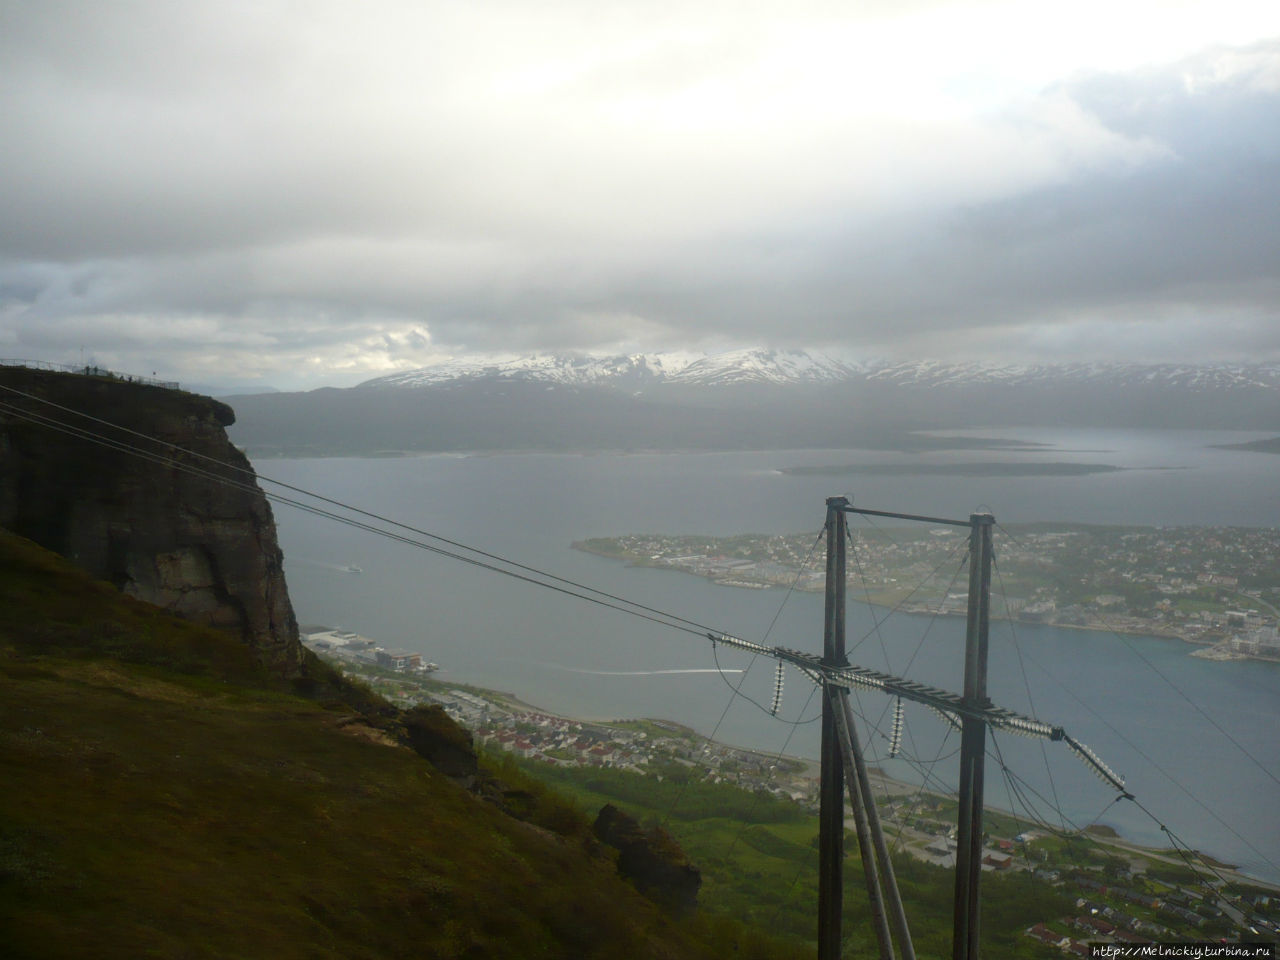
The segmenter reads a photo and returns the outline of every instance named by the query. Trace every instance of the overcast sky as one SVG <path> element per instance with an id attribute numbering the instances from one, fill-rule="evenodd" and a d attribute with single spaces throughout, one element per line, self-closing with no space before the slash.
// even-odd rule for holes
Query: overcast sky
<path id="1" fill-rule="evenodd" d="M 194 0 L 0 0 L 0 357 L 80 362 L 201 383 L 295 388 L 349 384 L 394 370 L 472 354 L 806 346 L 861 357 L 989 357 L 1001 359 L 1280 360 L 1280 4 L 1273 0 L 1012 2 L 750 2 L 547 0 L 501 2 Z"/>

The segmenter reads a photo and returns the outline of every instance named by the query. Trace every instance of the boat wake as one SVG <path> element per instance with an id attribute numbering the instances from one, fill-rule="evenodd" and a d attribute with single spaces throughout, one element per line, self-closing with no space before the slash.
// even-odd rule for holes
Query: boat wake
<path id="1" fill-rule="evenodd" d="M 342 565 L 325 562 L 303 558 L 297 558 L 289 562 L 297 563 L 316 568 L 345 573 L 360 574 L 364 572 L 363 569 L 353 564 Z"/>
<path id="2" fill-rule="evenodd" d="M 588 675 L 605 676 L 648 676 L 671 675 L 704 674 L 739 674 L 745 671 L 741 669 L 688 668 L 630 671 L 595 670 L 570 667 L 557 664 L 546 663 L 544 665 L 565 671 Z"/>

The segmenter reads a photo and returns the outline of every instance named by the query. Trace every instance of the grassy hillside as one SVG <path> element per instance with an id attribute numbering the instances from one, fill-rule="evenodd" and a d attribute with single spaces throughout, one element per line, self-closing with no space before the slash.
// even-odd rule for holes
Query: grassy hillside
<path id="1" fill-rule="evenodd" d="M 10 957 L 366 958 L 383 957 L 700 957 L 772 955 L 734 924 L 670 918 L 624 883 L 569 806 L 533 787 L 526 796 L 532 822 L 521 822 L 453 782 L 390 736 L 389 708 L 314 665 L 305 681 L 287 688 L 260 670 L 247 650 L 228 636 L 167 617 L 90 579 L 33 545 L 0 531 L 0 780 L 0 927 Z"/>
<path id="2" fill-rule="evenodd" d="M 807 946 L 812 956 L 817 898 L 817 818 L 786 800 L 748 793 L 732 786 L 639 776 L 621 771 L 555 767 L 524 760 L 519 767 L 551 783 L 588 808 L 610 801 L 625 803 L 637 816 L 663 823 L 685 850 L 703 869 L 701 900 L 704 910 L 731 915 Z M 1037 958 L 1061 956 L 1061 952 L 1025 937 L 1022 932 L 1033 924 L 1072 913 L 1072 899 L 1021 872 L 1010 875 L 983 874 L 982 932 L 984 956 L 996 958 Z M 903 855 L 894 857 L 895 870 L 910 923 L 914 945 L 920 958 L 951 955 L 954 872 Z M 878 955 L 855 836 L 847 831 L 843 947 L 845 957 L 870 957 Z"/>

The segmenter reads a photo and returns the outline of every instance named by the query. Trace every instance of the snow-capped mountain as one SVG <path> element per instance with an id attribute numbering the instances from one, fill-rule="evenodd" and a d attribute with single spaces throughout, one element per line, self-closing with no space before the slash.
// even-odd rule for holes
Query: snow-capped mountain
<path id="1" fill-rule="evenodd" d="M 689 364 L 669 377 L 671 382 L 688 384 L 711 385 L 755 383 L 785 384 L 842 382 L 853 378 L 859 371 L 855 365 L 827 355 L 800 350 L 743 349 L 738 351 L 703 357 Z"/>
<path id="2" fill-rule="evenodd" d="M 660 380 L 688 365 L 696 356 L 685 358 L 678 354 L 624 355 L 604 357 L 549 355 L 486 357 L 453 359 L 438 364 L 385 376 L 364 382 L 358 387 L 418 387 L 465 381 L 489 380 L 496 381 L 525 381 L 569 385 L 597 385 L 623 382 Z"/>
<path id="3" fill-rule="evenodd" d="M 360 388 L 428 386 L 462 382 L 517 381 L 572 386 L 611 386 L 633 390 L 663 384 L 694 386 L 821 384 L 857 384 L 922 388 L 1071 386 L 1151 389 L 1164 388 L 1197 392 L 1214 392 L 1244 389 L 1280 390 L 1280 364 L 1147 364 L 1119 362 L 1036 364 L 942 362 L 933 360 L 855 362 L 815 351 L 754 348 L 711 355 L 675 352 L 605 356 L 534 355 L 517 357 L 459 359 L 366 381 Z"/>
<path id="4" fill-rule="evenodd" d="M 1242 389 L 1280 389 L 1280 364 L 1144 364 L 1128 362 L 1107 362 L 1042 364 L 953 363 L 923 361 L 883 362 L 870 365 L 863 374 L 868 382 L 918 387 L 951 387 L 975 385 L 1021 387 L 1031 387 L 1043 385 L 1180 389 L 1196 392 Z"/>
<path id="5" fill-rule="evenodd" d="M 534 355 L 518 357 L 460 359 L 377 378 L 360 384 L 360 388 L 427 386 L 466 381 L 524 381 L 563 385 L 636 387 L 656 383 L 673 383 L 694 385 L 819 383 L 847 381 L 857 373 L 856 366 L 826 355 L 799 350 L 746 349 L 713 355 L 676 352 L 599 357 L 587 356 Z"/>
<path id="6" fill-rule="evenodd" d="M 1032 427 L 1182 428 L 1275 431 L 1280 427 L 1280 364 L 1143 364 L 1114 362 L 1049 364 L 950 363 L 931 361 L 850 361 L 815 352 L 756 349 L 711 355 L 667 353 L 602 357 L 530 356 L 457 361 L 371 380 L 357 388 L 236 398 L 236 443 L 297 456 L 378 451 L 580 449 L 775 449 L 890 443 L 892 449 L 917 449 L 917 432 L 961 428 Z"/>

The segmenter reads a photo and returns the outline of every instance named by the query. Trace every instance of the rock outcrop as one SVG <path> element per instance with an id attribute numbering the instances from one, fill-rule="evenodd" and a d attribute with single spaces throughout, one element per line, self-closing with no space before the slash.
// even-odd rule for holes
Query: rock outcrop
<path id="1" fill-rule="evenodd" d="M 284 675 L 298 675 L 304 662 L 295 616 L 289 599 L 271 510 L 246 457 L 229 442 L 224 428 L 235 421 L 231 407 L 209 398 L 149 385 L 99 377 L 0 366 L 0 525 L 63 555 L 97 577 L 180 616 L 238 633 L 266 665 Z"/>
<path id="2" fill-rule="evenodd" d="M 696 908 L 698 891 L 701 883 L 700 871 L 692 865 L 674 839 L 665 831 L 658 827 L 647 829 L 632 817 L 610 803 L 601 809 L 593 828 L 594 834 L 601 842 L 618 851 L 618 873 L 631 880 L 639 891 L 652 900 L 680 911 L 690 911 Z"/>
<path id="3" fill-rule="evenodd" d="M 401 712 L 400 720 L 410 747 L 444 774 L 470 789 L 476 785 L 479 772 L 477 756 L 474 749 L 471 734 L 447 716 L 439 705 L 420 705 Z"/>

